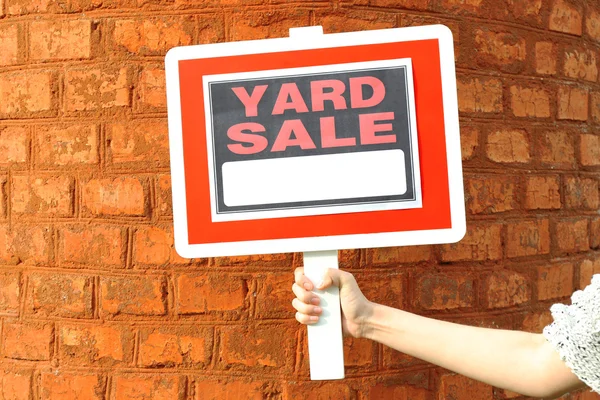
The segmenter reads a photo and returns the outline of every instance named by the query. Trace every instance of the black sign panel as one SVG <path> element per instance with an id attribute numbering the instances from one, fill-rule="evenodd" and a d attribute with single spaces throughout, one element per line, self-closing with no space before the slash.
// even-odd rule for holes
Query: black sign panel
<path id="1" fill-rule="evenodd" d="M 412 83 L 411 70 L 405 65 L 374 68 L 331 71 L 317 73 L 285 74 L 253 78 L 216 80 L 208 82 L 208 93 L 210 112 L 209 142 L 212 146 L 212 179 L 214 183 L 214 198 L 217 214 L 244 213 L 273 210 L 319 208 L 332 206 L 415 201 L 419 187 L 415 173 L 416 133 L 411 119 Z M 392 179 L 402 180 L 406 189 L 392 194 L 367 193 L 358 195 L 322 198 L 317 193 L 311 199 L 291 197 L 271 203 L 270 199 L 228 202 L 224 180 L 231 179 L 223 175 L 224 165 L 230 163 L 240 172 L 260 161 L 383 151 L 401 150 L 404 155 L 402 169 L 368 171 L 372 174 L 386 174 Z M 288 163 L 263 163 L 266 169 L 270 164 L 285 176 Z M 331 162 L 361 160 L 353 157 L 331 157 Z M 289 168 L 295 168 L 303 163 L 289 164 Z M 272 182 L 275 191 L 278 182 Z"/>

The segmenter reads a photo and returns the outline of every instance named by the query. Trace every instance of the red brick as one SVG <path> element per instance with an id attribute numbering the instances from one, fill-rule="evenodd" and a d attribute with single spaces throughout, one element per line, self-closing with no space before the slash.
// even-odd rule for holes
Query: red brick
<path id="1" fill-rule="evenodd" d="M 49 216 L 58 217 L 67 217 L 72 216 L 73 212 L 74 188 L 74 181 L 72 177 L 63 175 L 54 177 L 32 176 L 14 176 L 12 184 L 12 211 L 16 214 L 23 214 L 34 215 L 37 217 Z"/>
<path id="2" fill-rule="evenodd" d="M 494 271 L 494 272 L 486 278 L 486 289 L 485 296 L 488 308 L 496 308 L 509 307 L 522 304 L 530 301 L 531 297 L 531 291 L 528 280 L 528 277 L 513 271 L 504 270 Z"/>
<path id="3" fill-rule="evenodd" d="M 52 350 L 53 334 L 53 329 L 51 324 L 33 323 L 9 322 L 5 321 L 3 328 L 2 354 L 7 358 L 36 361 L 45 361 L 50 360 Z"/>
<path id="4" fill-rule="evenodd" d="M 203 17 L 198 17 L 197 21 L 198 37 L 198 43 L 204 44 L 209 43 L 214 43 L 221 42 L 225 41 L 225 21 L 221 18 L 216 18 L 211 15 Z M 248 1 L 244 1 L 244 5 L 247 5 Z"/>
<path id="5" fill-rule="evenodd" d="M 21 226 L 17 225 L 11 231 L 4 227 L 0 226 L 0 261 L 6 264 L 14 265 L 23 263 L 27 265 L 38 264 L 47 264 L 52 253 L 52 249 L 50 245 L 51 237 L 51 231 L 48 227 L 40 226 Z"/>
<path id="6" fill-rule="evenodd" d="M 77 13 L 94 10 L 101 9 L 131 9 L 136 7 L 136 0 L 70 0 L 68 9 L 72 13 Z M 160 3 L 157 1 L 148 1 L 144 0 L 138 3 L 140 6 L 144 6 L 144 3 L 156 4 Z"/>
<path id="7" fill-rule="evenodd" d="M 34 154 L 36 164 L 41 166 L 50 167 L 78 165 L 89 165 L 98 164 L 99 155 L 98 142 L 98 127 L 94 125 L 71 124 L 67 125 L 57 125 L 37 127 L 34 142 L 36 147 Z"/>
<path id="8" fill-rule="evenodd" d="M 79 367 L 84 366 L 100 366 L 107 367 L 119 365 L 128 365 L 132 360 L 133 355 L 134 339 L 133 332 L 124 327 L 105 325 L 68 325 L 60 327 L 59 336 L 59 355 L 61 362 L 65 364 Z"/>
<path id="9" fill-rule="evenodd" d="M 158 109 L 162 110 L 166 109 L 166 93 L 165 72 L 164 68 L 156 67 L 145 67 L 142 72 L 140 77 L 139 102 L 140 107 L 144 110 L 149 109 Z"/>
<path id="10" fill-rule="evenodd" d="M 490 132 L 487 138 L 486 151 L 488 158 L 492 161 L 502 163 L 527 163 L 531 160 L 529 138 L 526 130 L 516 129 L 508 129 Z"/>
<path id="11" fill-rule="evenodd" d="M 26 306 L 26 312 L 39 316 L 48 317 L 46 316 L 75 318 L 90 318 L 93 316 L 92 303 L 92 292 L 93 278 L 88 276 L 51 273 L 33 273 L 29 276 Z"/>
<path id="12" fill-rule="evenodd" d="M 402 12 L 397 14 L 399 18 L 398 27 L 405 27 L 420 26 L 429 25 L 442 24 L 451 30 L 453 38 L 454 44 L 455 60 L 460 60 L 461 50 L 464 50 L 463 46 L 460 46 L 460 40 L 461 27 L 460 23 L 443 17 L 439 18 L 428 15 L 425 13 L 416 13 L 408 11 L 410 12 Z"/>
<path id="13" fill-rule="evenodd" d="M 590 94 L 591 110 L 591 116 L 593 120 L 596 124 L 600 122 L 600 93 L 598 92 L 591 92 Z"/>
<path id="14" fill-rule="evenodd" d="M 344 364 L 348 367 L 356 367 L 367 368 L 374 365 L 374 357 L 376 346 L 373 341 L 365 339 L 358 339 L 350 337 L 346 337 L 344 340 Z"/>
<path id="15" fill-rule="evenodd" d="M 545 310 L 540 312 L 535 312 L 527 311 L 523 317 L 522 323 L 518 325 L 523 331 L 537 333 L 541 333 L 544 327 L 553 322 L 553 318 L 550 312 L 549 308 Z"/>
<path id="16" fill-rule="evenodd" d="M 235 400 L 240 399 L 257 400 L 261 400 L 268 398 L 265 389 L 269 385 L 265 382 L 252 379 L 244 379 L 237 377 L 229 381 L 223 380 L 199 380 L 195 382 L 195 400 Z"/>
<path id="17" fill-rule="evenodd" d="M 465 126 L 460 129 L 461 146 L 462 160 L 465 161 L 469 160 L 475 157 L 477 150 L 479 146 L 479 138 L 480 132 L 478 128 L 470 126 Z"/>
<path id="18" fill-rule="evenodd" d="M 134 235 L 134 256 L 133 260 L 136 265 L 143 264 L 141 265 L 153 264 L 157 265 L 189 264 L 190 260 L 182 258 L 176 253 L 174 246 L 174 238 L 172 225 L 165 229 L 160 227 L 141 227 L 137 229 Z"/>
<path id="19" fill-rule="evenodd" d="M 442 261 L 474 261 L 497 260 L 502 258 L 502 249 L 501 236 L 502 226 L 499 224 L 482 225 L 468 224 L 466 236 L 458 243 L 442 245 Z"/>
<path id="20" fill-rule="evenodd" d="M 578 177 L 567 177 L 565 181 L 565 202 L 567 208 L 576 209 L 582 209 L 597 210 L 600 206 L 600 199 L 599 184 L 598 179 Z"/>
<path id="21" fill-rule="evenodd" d="M 0 26 L 0 43 L 2 43 L 2 52 L 0 52 L 0 66 L 4 66 L 18 64 L 20 60 L 19 53 L 19 25 L 15 24 L 5 25 Z"/>
<path id="22" fill-rule="evenodd" d="M 2 195 L 0 195 L 0 220 L 6 220 L 8 215 L 8 203 L 9 199 L 5 195 L 7 192 L 7 188 L 8 176 L 0 174 L 0 192 Z"/>
<path id="23" fill-rule="evenodd" d="M 509 258 L 544 254 L 548 254 L 550 249 L 550 243 L 549 222 L 546 218 L 539 220 L 510 222 L 507 227 L 507 239 L 506 251 Z"/>
<path id="24" fill-rule="evenodd" d="M 86 374 L 76 375 L 72 373 L 63 373 L 57 374 L 53 372 L 43 372 L 41 375 L 41 390 L 42 398 L 50 400 L 76 400 L 85 399 L 94 400 L 94 399 L 101 400 L 105 399 L 103 394 L 105 384 L 103 379 L 99 376 Z"/>
<path id="25" fill-rule="evenodd" d="M 171 179 L 170 175 L 158 175 L 157 189 L 158 203 L 157 207 L 160 215 L 165 215 L 169 216 L 172 215 L 172 192 Z"/>
<path id="26" fill-rule="evenodd" d="M 291 305 L 294 296 L 290 289 L 291 286 L 290 273 L 270 273 L 258 276 L 259 287 L 256 293 L 255 300 L 255 305 L 256 309 L 255 316 L 258 318 L 293 318 L 295 311 Z M 243 294 L 239 289 L 237 292 L 238 303 L 236 308 L 242 307 L 244 299 Z M 184 280 L 181 284 L 185 284 Z"/>
<path id="27" fill-rule="evenodd" d="M 582 35 L 582 12 L 581 7 L 576 7 L 572 4 L 568 3 L 564 0 L 556 0 L 553 5 L 550 16 L 549 25 L 550 30 L 567 33 L 575 35 Z"/>
<path id="28" fill-rule="evenodd" d="M 348 249 L 344 250 L 338 250 L 338 261 L 339 267 L 344 269 L 349 268 L 354 268 L 360 266 L 361 262 L 361 253 L 359 249 Z"/>
<path id="29" fill-rule="evenodd" d="M 501 70 L 509 72 L 519 72 L 523 70 L 526 56 L 526 41 L 513 33 L 499 32 L 495 32 L 487 30 L 477 29 L 474 34 L 474 38 L 475 50 L 477 55 L 476 60 L 477 64 L 482 67 L 486 67 L 490 66 L 497 67 Z"/>
<path id="30" fill-rule="evenodd" d="M 432 255 L 432 250 L 431 246 L 405 246 L 401 247 L 386 247 L 367 250 L 369 262 L 375 266 L 385 266 L 383 265 L 396 266 L 406 263 L 413 263 L 430 260 Z"/>
<path id="31" fill-rule="evenodd" d="M 0 273 L 0 314 L 15 315 L 19 313 L 19 302 L 21 290 L 20 287 L 20 272 L 9 272 L 11 271 Z"/>
<path id="32" fill-rule="evenodd" d="M 112 37 L 115 50 L 124 51 L 138 55 L 164 55 L 170 49 L 174 47 L 188 45 L 192 44 L 194 33 L 194 16 L 188 16 L 186 17 L 167 17 L 135 19 L 119 19 L 115 22 L 114 31 Z"/>
<path id="33" fill-rule="evenodd" d="M 379 383 L 369 389 L 369 395 L 368 400 L 392 399 L 397 400 L 431 400 L 431 392 L 427 389 L 416 387 L 406 383 L 400 383 L 396 384 L 390 383 Z"/>
<path id="34" fill-rule="evenodd" d="M 182 398 L 180 394 L 185 392 L 185 377 L 164 374 L 162 375 L 149 375 L 145 374 L 138 376 L 118 376 L 113 379 L 113 388 L 111 391 L 111 400 L 127 399 L 144 400 L 176 400 Z"/>
<path id="35" fill-rule="evenodd" d="M 543 164 L 552 168 L 574 169 L 576 162 L 574 139 L 574 136 L 564 131 L 548 131 L 544 129 L 544 130 L 536 134 L 540 141 L 538 148 L 537 154 L 540 160 Z"/>
<path id="36" fill-rule="evenodd" d="M 600 13 L 596 10 L 588 9 L 585 22 L 585 30 L 586 34 L 592 38 L 593 40 L 600 41 Z"/>
<path id="37" fill-rule="evenodd" d="M 557 71 L 557 57 L 558 59 L 557 47 L 554 43 L 550 42 L 537 42 L 535 46 L 535 61 L 536 71 L 538 74 L 549 75 L 555 75 Z"/>
<path id="38" fill-rule="evenodd" d="M 455 317 L 451 314 L 447 317 L 445 317 L 446 320 L 464 325 L 466 325 L 484 328 L 497 329 L 513 329 L 515 322 L 515 315 L 506 313 L 498 314 L 489 313 L 470 317 Z"/>
<path id="39" fill-rule="evenodd" d="M 202 314 L 216 311 L 233 312 L 231 311 L 239 312 L 246 304 L 247 284 L 241 277 L 228 274 L 225 280 L 223 273 L 211 273 L 199 275 L 185 274 L 177 277 L 177 306 L 180 314 Z M 291 280 L 288 280 L 287 291 L 291 286 Z"/>
<path id="40" fill-rule="evenodd" d="M 169 166 L 169 150 L 168 127 L 167 122 L 164 118 L 160 120 L 146 120 L 138 122 L 120 123 L 110 125 L 107 129 L 107 135 L 109 158 L 113 164 L 119 164 L 141 162 L 151 162 L 155 166 Z"/>
<path id="41" fill-rule="evenodd" d="M 586 251 L 590 249 L 590 240 L 588 227 L 589 223 L 589 219 L 569 219 L 565 220 L 556 221 L 555 230 L 555 236 L 559 252 L 568 253 Z"/>
<path id="42" fill-rule="evenodd" d="M 210 361 L 212 349 L 212 329 L 195 329 L 188 329 L 177 332 L 157 329 L 151 329 L 143 330 L 140 334 L 139 357 L 139 365 L 142 367 L 172 367 L 176 366 L 197 367 L 205 367 Z"/>
<path id="43" fill-rule="evenodd" d="M 440 381 L 439 398 L 448 400 L 455 399 L 484 400 L 489 400 L 493 399 L 493 387 L 484 383 L 479 382 L 458 374 L 447 374 L 441 376 Z"/>
<path id="44" fill-rule="evenodd" d="M 589 134 L 581 134 L 580 150 L 581 164 L 585 166 L 600 166 L 600 136 Z"/>
<path id="45" fill-rule="evenodd" d="M 130 275 L 125 276 L 101 277 L 100 283 L 101 291 L 101 308 L 103 314 L 115 316 L 120 314 L 131 315 L 142 315 L 149 316 L 166 314 L 166 287 L 167 283 L 165 278 L 161 276 L 136 276 Z"/>
<path id="46" fill-rule="evenodd" d="M 513 210 L 517 207 L 517 201 L 515 183 L 515 178 L 508 176 L 497 176 L 491 175 L 484 177 L 470 177 L 466 179 L 467 207 L 470 213 L 475 214 L 486 213 L 495 213 Z"/>
<path id="47" fill-rule="evenodd" d="M 588 117 L 588 91 L 585 89 L 581 89 L 573 87 L 560 87 L 558 93 L 558 119 L 586 121 Z"/>
<path id="48" fill-rule="evenodd" d="M 594 218 L 591 222 L 590 244 L 590 248 L 596 249 L 600 247 L 600 218 Z"/>
<path id="49" fill-rule="evenodd" d="M 130 93 L 131 89 L 129 81 L 129 70 L 125 67 L 119 68 L 91 69 L 71 69 L 67 70 L 65 80 L 64 110 L 68 112 L 83 111 L 92 111 L 118 107 L 126 107 L 130 106 Z"/>
<path id="50" fill-rule="evenodd" d="M 563 396 L 561 399 L 576 400 L 597 400 L 598 398 L 598 394 L 592 391 L 584 389 L 580 389 L 580 391 L 571 393 Z"/>
<path id="51" fill-rule="evenodd" d="M 31 113 L 45 112 L 53 110 L 55 101 L 54 76 L 53 72 L 28 70 L 20 72 L 11 72 L 0 74 L 0 115 L 11 116 L 25 116 Z"/>
<path id="52" fill-rule="evenodd" d="M 577 289 L 581 290 L 588 286 L 591 282 L 592 276 L 596 274 L 600 274 L 600 257 L 593 259 L 586 259 L 582 261 L 580 265 L 579 282 Z"/>
<path id="53" fill-rule="evenodd" d="M 215 266 L 230 266 L 235 265 L 254 266 L 258 266 L 262 267 L 267 266 L 278 266 L 291 265 L 292 261 L 292 253 L 278 253 L 274 254 L 265 254 L 245 256 L 217 257 L 210 259 Z"/>
<path id="54" fill-rule="evenodd" d="M 581 51 L 577 50 L 565 51 L 564 72 L 567 77 L 594 82 L 596 82 L 598 77 L 598 71 L 596 55 L 595 53 L 589 50 L 585 50 Z"/>
<path id="55" fill-rule="evenodd" d="M 425 362 L 417 358 L 413 357 L 389 347 L 382 345 L 382 358 L 383 366 L 387 368 L 399 369 L 406 368 L 406 367 L 425 363 Z"/>
<path id="56" fill-rule="evenodd" d="M 16 371 L 0 371 L 0 392 L 2 395 L 4 400 L 30 400 L 32 397 L 31 389 L 32 377 L 32 372 L 25 370 L 18 370 Z"/>
<path id="57" fill-rule="evenodd" d="M 542 18 L 542 7 L 544 7 L 543 0 L 532 0 L 520 1 L 510 0 L 507 5 L 509 10 L 514 17 L 519 20 L 532 23 L 535 25 L 540 25 Z"/>
<path id="58" fill-rule="evenodd" d="M 404 299 L 407 287 L 404 282 L 404 276 L 402 273 L 394 272 L 386 272 L 384 276 L 373 277 L 369 275 L 357 275 L 358 283 L 364 295 L 371 301 L 393 307 L 398 308 L 403 308 L 404 304 Z"/>
<path id="59" fill-rule="evenodd" d="M 82 183 L 82 211 L 86 214 L 96 215 L 129 216 L 143 216 L 146 211 L 144 182 L 140 178 L 120 177 L 115 178 L 93 179 Z"/>
<path id="60" fill-rule="evenodd" d="M 229 24 L 229 39 L 234 41 L 280 37 L 288 37 L 290 28 L 306 26 L 311 26 L 309 12 L 305 9 L 299 8 L 295 8 L 285 12 L 278 11 L 246 12 L 240 12 L 234 13 Z"/>
<path id="61" fill-rule="evenodd" d="M 351 399 L 355 398 L 354 391 L 350 388 L 348 384 L 327 382 L 323 383 L 311 382 L 290 382 L 285 387 L 285 400 L 310 400 L 333 399 Z"/>
<path id="62" fill-rule="evenodd" d="M 511 104 L 513 115 L 517 117 L 524 117 L 547 118 L 551 117 L 550 110 L 550 96 L 547 90 L 535 88 L 528 88 L 520 86 L 511 86 L 510 90 L 511 96 Z"/>
<path id="63" fill-rule="evenodd" d="M 23 127 L 9 126 L 11 127 L 0 127 L 0 164 L 23 163 L 27 161 L 29 130 Z"/>
<path id="64" fill-rule="evenodd" d="M 574 289 L 573 280 L 573 264 L 569 263 L 557 263 L 555 264 L 540 266 L 537 268 L 538 280 L 538 299 L 541 300 L 557 299 L 569 296 L 573 293 Z"/>
<path id="65" fill-rule="evenodd" d="M 248 326 L 222 326 L 221 331 L 221 342 L 219 359 L 225 368 L 238 367 L 253 367 L 273 371 L 283 372 L 289 365 L 292 359 L 291 352 L 294 346 L 295 336 L 288 327 L 281 325 L 270 325 Z"/>
<path id="66" fill-rule="evenodd" d="M 20 14 L 39 13 L 43 13 L 48 11 L 52 8 L 52 4 L 56 0 L 5 0 L 6 4 L 6 9 L 8 14 Z"/>
<path id="67" fill-rule="evenodd" d="M 395 9 L 401 8 L 417 10 L 432 10 L 432 0 L 370 0 L 369 5 L 376 7 L 396 8 Z"/>
<path id="68" fill-rule="evenodd" d="M 555 176 L 532 176 L 527 178 L 526 184 L 525 205 L 526 209 L 530 210 L 541 209 L 561 209 L 560 184 L 559 177 Z"/>
<path id="69" fill-rule="evenodd" d="M 78 20 L 40 21 L 35 21 L 31 23 L 29 29 L 30 59 L 36 61 L 71 59 L 88 59 L 91 55 L 91 51 L 92 25 L 90 20 L 76 19 Z"/>
<path id="70" fill-rule="evenodd" d="M 441 6 L 447 10 L 455 12 L 456 11 L 465 11 L 478 14 L 485 0 L 441 0 Z"/>
<path id="71" fill-rule="evenodd" d="M 368 11 L 352 12 L 346 11 L 343 13 L 333 14 L 328 11 L 321 14 L 317 14 L 316 18 L 317 24 L 323 26 L 324 32 L 329 33 L 339 32 L 360 31 L 392 28 L 396 27 L 397 22 L 394 15 L 384 13 Z"/>
<path id="72" fill-rule="evenodd" d="M 460 112 L 493 113 L 499 113 L 503 111 L 503 86 L 501 80 L 493 78 L 468 78 L 462 77 L 457 80 L 457 86 L 459 109 Z"/>
<path id="73" fill-rule="evenodd" d="M 123 266 L 124 261 L 125 245 L 125 233 L 121 228 L 117 228 L 100 226 L 80 226 L 65 229 L 61 232 L 59 246 L 59 253 L 61 261 L 69 263 L 84 264 L 97 264 L 111 266 Z"/>
<path id="74" fill-rule="evenodd" d="M 462 274 L 451 274 L 453 273 L 435 274 L 431 273 L 418 278 L 416 285 L 417 301 L 419 306 L 428 310 L 442 310 L 471 307 L 475 305 L 475 282 L 473 278 Z"/>

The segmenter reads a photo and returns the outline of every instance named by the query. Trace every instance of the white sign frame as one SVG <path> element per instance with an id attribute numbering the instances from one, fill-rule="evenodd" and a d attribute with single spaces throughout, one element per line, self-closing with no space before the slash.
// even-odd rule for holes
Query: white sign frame
<path id="1" fill-rule="evenodd" d="M 175 248 L 182 257 L 190 258 L 315 251 L 447 243 L 457 242 L 466 234 L 466 227 L 457 95 L 454 59 L 454 44 L 451 31 L 444 25 L 401 28 L 321 35 L 314 41 L 300 35 L 283 38 L 200 45 L 172 48 L 165 57 L 169 135 L 171 163 Z M 441 229 L 313 237 L 198 244 L 188 244 L 187 211 L 184 169 L 179 70 L 179 61 L 196 59 L 305 50 L 423 40 L 439 40 L 441 75 L 450 204 L 451 228 Z"/>

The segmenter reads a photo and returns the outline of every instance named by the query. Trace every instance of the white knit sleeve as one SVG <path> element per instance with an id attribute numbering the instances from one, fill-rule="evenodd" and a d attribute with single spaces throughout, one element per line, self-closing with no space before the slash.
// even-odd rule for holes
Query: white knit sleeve
<path id="1" fill-rule="evenodd" d="M 590 387 L 594 391 L 600 394 L 600 274 L 595 274 L 592 279 L 592 283 L 583 290 L 576 291 L 571 297 L 572 305 L 554 304 L 550 310 L 555 321 L 544 328 L 543 335 L 553 345 L 567 365 L 579 379 Z"/>

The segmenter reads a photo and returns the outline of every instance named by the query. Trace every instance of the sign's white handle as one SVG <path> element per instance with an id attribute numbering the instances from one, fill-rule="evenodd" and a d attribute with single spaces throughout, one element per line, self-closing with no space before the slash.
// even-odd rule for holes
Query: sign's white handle
<path id="1" fill-rule="evenodd" d="M 324 290 L 313 290 L 320 298 L 320 306 L 323 310 L 319 321 L 315 324 L 307 326 L 308 334 L 308 345 L 311 380 L 323 380 L 344 379 L 344 366 L 343 341 L 339 292 L 338 286 L 332 286 Z M 314 284 L 318 284 L 327 268 L 338 268 L 338 251 L 334 251 L 304 252 L 304 273 Z"/>

